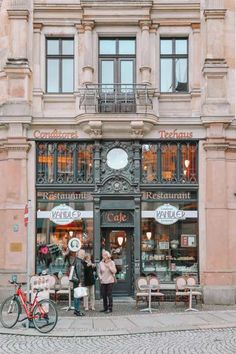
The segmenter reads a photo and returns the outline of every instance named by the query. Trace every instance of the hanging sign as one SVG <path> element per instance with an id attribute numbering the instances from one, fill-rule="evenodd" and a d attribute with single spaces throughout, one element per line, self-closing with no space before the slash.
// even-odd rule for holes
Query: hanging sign
<path id="1" fill-rule="evenodd" d="M 170 225 L 175 223 L 179 220 L 182 220 L 186 218 L 185 212 L 184 210 L 180 210 L 174 206 L 169 204 L 164 204 L 156 209 L 155 212 L 155 218 L 158 223 L 165 225 Z"/>
<path id="2" fill-rule="evenodd" d="M 75 238 L 71 238 L 68 243 L 68 247 L 70 251 L 74 252 L 78 252 L 80 250 L 81 246 L 81 242 L 78 238 L 74 237 Z"/>
<path id="3" fill-rule="evenodd" d="M 57 206 L 50 211 L 49 219 L 58 225 L 65 225 L 69 224 L 75 220 L 81 219 L 81 212 L 73 209 L 73 208 L 65 204 L 59 204 L 61 205 Z"/>

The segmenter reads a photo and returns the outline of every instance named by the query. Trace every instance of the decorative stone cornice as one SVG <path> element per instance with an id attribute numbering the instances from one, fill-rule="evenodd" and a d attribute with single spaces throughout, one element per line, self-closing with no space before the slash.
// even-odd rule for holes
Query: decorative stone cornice
<path id="1" fill-rule="evenodd" d="M 212 141 L 212 139 L 208 142 L 203 143 L 203 147 L 205 151 L 227 151 L 229 148 L 229 143 L 225 141 L 223 142 L 217 141 L 217 138 L 215 142 Z"/>
<path id="2" fill-rule="evenodd" d="M 31 147 L 31 144 L 29 143 L 10 143 L 6 142 L 1 145 L 0 146 L 0 152 L 9 152 L 11 151 L 24 152 L 28 153 Z"/>
<path id="3" fill-rule="evenodd" d="M 226 11 L 228 10 L 222 9 L 206 9 L 205 11 L 204 9 L 204 13 L 205 19 L 206 21 L 210 19 L 224 19 L 225 17 Z"/>
<path id="4" fill-rule="evenodd" d="M 133 138 L 142 138 L 144 134 L 144 122 L 142 121 L 131 121 L 130 125 L 131 129 L 131 134 Z"/>
<path id="5" fill-rule="evenodd" d="M 8 14 L 8 18 L 11 20 L 16 19 L 24 20 L 28 21 L 29 15 L 29 11 L 27 10 L 13 9 L 15 10 L 11 9 L 13 10 L 7 10 Z"/>
<path id="6" fill-rule="evenodd" d="M 193 31 L 199 32 L 200 30 L 200 23 L 192 23 L 191 26 Z"/>

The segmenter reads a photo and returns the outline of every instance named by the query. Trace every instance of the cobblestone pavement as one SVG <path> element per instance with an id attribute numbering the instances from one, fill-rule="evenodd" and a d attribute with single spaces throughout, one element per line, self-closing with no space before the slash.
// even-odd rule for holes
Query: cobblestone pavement
<path id="1" fill-rule="evenodd" d="M 123 353 L 128 354 L 135 353 L 180 354 L 236 354 L 236 328 L 228 328 L 226 329 L 214 329 L 204 330 L 182 331 L 159 333 L 102 337 L 73 337 L 69 338 L 49 337 L 29 337 L 10 335 L 0 335 L 0 354 L 13 354 L 17 353 L 32 354 L 66 354 L 70 353 L 77 354 L 110 354 Z"/>

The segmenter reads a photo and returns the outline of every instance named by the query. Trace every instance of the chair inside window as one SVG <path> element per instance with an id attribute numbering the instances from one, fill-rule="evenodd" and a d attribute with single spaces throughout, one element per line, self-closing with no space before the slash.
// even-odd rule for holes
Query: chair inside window
<path id="1" fill-rule="evenodd" d="M 148 284 L 147 278 L 145 277 L 138 277 L 135 284 L 136 288 L 136 295 L 135 293 L 136 301 L 136 309 L 138 306 L 138 302 L 141 301 L 146 301 L 148 306 L 148 291 L 149 290 L 141 288 L 144 286 L 147 286 Z"/>
<path id="2" fill-rule="evenodd" d="M 176 278 L 175 285 L 176 290 L 175 299 L 175 304 L 179 301 L 183 300 L 182 301 L 186 302 L 189 300 L 189 296 L 190 292 L 188 291 L 187 290 L 186 285 L 187 287 L 187 282 L 185 277 L 181 276 L 180 276 Z"/>
<path id="3" fill-rule="evenodd" d="M 59 290 L 56 291 L 56 301 L 59 301 L 60 296 L 63 295 L 68 296 L 69 300 L 70 298 L 70 294 L 71 288 L 69 278 L 67 275 L 65 275 L 61 277 L 60 282 L 60 286 Z"/>
<path id="4" fill-rule="evenodd" d="M 202 292 L 194 289 L 192 291 L 192 297 L 195 298 L 197 304 L 199 298 L 201 301 L 202 297 Z M 193 286 L 197 284 L 196 278 L 192 276 L 189 276 L 186 280 L 187 286 L 190 285 L 188 286 Z"/>
<path id="5" fill-rule="evenodd" d="M 149 283 L 152 287 L 151 294 L 151 301 L 158 299 L 157 300 L 160 305 L 160 301 L 164 302 L 164 293 L 161 293 L 160 290 L 160 282 L 158 277 L 153 277 L 155 276 L 151 277 L 150 276 Z"/>

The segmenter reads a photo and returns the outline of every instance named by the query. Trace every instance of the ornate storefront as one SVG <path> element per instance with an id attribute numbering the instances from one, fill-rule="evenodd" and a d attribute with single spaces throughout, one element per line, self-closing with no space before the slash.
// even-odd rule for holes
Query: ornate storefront
<path id="1" fill-rule="evenodd" d="M 100 262 L 102 249 L 109 249 L 117 266 L 117 282 L 115 292 L 121 295 L 133 294 L 135 278 L 141 274 L 156 273 L 164 283 L 174 282 L 176 275 L 192 273 L 198 277 L 198 205 L 197 201 L 198 179 L 198 143 L 194 141 L 154 141 L 150 142 L 130 141 L 80 141 L 36 141 L 37 168 L 36 177 L 37 201 L 37 224 L 36 269 L 37 273 L 46 267 L 53 273 L 64 273 L 68 270 L 67 243 L 73 237 L 79 238 L 85 251 L 91 253 L 96 264 Z M 58 223 L 51 214 L 57 207 L 62 214 L 63 204 L 80 214 L 72 219 Z M 156 215 L 159 209 L 169 205 L 172 210 L 160 211 L 161 221 Z M 173 216 L 173 209 L 177 214 Z"/>

